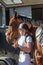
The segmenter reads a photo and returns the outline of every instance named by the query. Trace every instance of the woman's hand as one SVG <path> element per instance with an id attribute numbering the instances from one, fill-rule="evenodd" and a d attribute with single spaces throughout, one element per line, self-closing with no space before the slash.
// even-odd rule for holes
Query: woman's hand
<path id="1" fill-rule="evenodd" d="M 16 48 L 18 47 L 18 43 L 17 42 L 12 45 L 15 49 Z"/>

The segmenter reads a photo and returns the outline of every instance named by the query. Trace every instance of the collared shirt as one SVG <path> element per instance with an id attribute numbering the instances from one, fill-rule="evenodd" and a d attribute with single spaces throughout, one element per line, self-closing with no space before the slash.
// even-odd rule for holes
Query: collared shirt
<path id="1" fill-rule="evenodd" d="M 29 63 L 30 59 L 30 55 L 25 53 L 24 52 L 23 50 L 21 54 L 20 52 L 19 58 L 19 62 L 23 63 L 22 62 L 25 64 L 26 63 Z M 21 46 L 23 46 L 27 43 L 25 42 L 29 43 L 27 42 L 32 42 L 32 40 L 31 36 L 27 36 L 27 37 L 25 36 L 21 36 L 19 40 L 18 39 L 18 44 Z M 27 65 L 28 64 L 26 64 L 26 65 Z"/>

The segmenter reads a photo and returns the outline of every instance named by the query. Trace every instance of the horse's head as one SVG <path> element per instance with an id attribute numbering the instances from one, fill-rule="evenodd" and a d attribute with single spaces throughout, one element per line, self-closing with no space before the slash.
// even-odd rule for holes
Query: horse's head
<path id="1" fill-rule="evenodd" d="M 8 41 L 13 41 L 16 37 L 18 34 L 18 27 L 21 22 L 21 21 L 22 20 L 18 19 L 17 14 L 16 12 L 15 15 L 10 19 L 9 24 L 8 31 L 6 32 L 6 36 Z"/>

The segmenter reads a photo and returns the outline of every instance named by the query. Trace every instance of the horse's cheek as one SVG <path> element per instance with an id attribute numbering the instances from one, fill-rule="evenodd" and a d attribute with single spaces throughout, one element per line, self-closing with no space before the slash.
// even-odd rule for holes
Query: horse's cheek
<path id="1" fill-rule="evenodd" d="M 43 46 L 42 44 L 41 48 L 42 56 L 43 54 Z"/>

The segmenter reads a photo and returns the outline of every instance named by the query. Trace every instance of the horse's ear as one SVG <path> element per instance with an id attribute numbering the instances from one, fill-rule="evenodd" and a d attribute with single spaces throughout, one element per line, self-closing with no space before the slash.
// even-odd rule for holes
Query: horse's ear
<path id="1" fill-rule="evenodd" d="M 16 11 L 14 12 L 15 20 L 18 16 L 18 15 Z"/>

